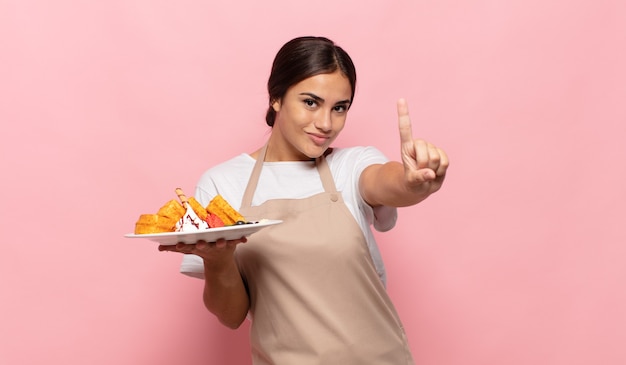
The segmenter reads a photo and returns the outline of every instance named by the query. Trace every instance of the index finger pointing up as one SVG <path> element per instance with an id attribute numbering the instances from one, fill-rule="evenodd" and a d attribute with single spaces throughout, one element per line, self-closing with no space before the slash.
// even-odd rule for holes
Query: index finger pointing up
<path id="1" fill-rule="evenodd" d="M 402 98 L 398 100 L 397 105 L 398 121 L 400 136 L 401 143 L 412 143 L 413 139 L 411 123 L 408 109 L 408 105 L 405 99 Z"/>

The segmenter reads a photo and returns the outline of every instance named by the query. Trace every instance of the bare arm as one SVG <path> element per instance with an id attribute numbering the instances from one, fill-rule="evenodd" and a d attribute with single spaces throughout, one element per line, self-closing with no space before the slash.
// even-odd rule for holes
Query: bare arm
<path id="1" fill-rule="evenodd" d="M 372 206 L 385 205 L 399 207 L 414 205 L 425 199 L 433 193 L 440 189 L 443 183 L 449 163 L 446 152 L 423 139 L 413 139 L 411 123 L 408 111 L 408 107 L 405 100 L 401 99 L 398 102 L 398 123 L 400 134 L 402 163 L 393 161 L 384 164 L 372 165 L 365 169 L 361 175 L 359 183 L 360 191 L 365 201 Z"/>
<path id="2" fill-rule="evenodd" d="M 203 294 L 203 301 L 206 308 L 217 317 L 222 324 L 233 329 L 238 328 L 245 319 L 250 305 L 248 294 L 234 258 L 234 252 L 237 244 L 246 242 L 245 238 L 238 240 L 227 241 L 221 240 L 215 243 L 209 243 L 200 241 L 194 245 L 178 244 L 174 246 L 160 246 L 159 249 L 163 251 L 172 251 L 190 254 L 195 254 L 203 258 L 204 266 L 205 284 Z"/>

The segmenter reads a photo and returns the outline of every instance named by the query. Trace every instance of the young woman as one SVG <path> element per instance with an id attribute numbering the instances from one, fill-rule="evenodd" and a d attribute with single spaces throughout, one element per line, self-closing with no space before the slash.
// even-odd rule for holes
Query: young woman
<path id="1" fill-rule="evenodd" d="M 356 72 L 348 53 L 328 39 L 319 37 L 300 37 L 287 42 L 276 55 L 268 82 L 269 106 L 265 122 L 273 129 L 266 144 L 250 154 L 245 153 L 205 171 L 197 186 L 195 197 L 205 206 L 215 195 L 220 194 L 249 220 L 280 219 L 284 223 L 266 228 L 245 239 L 160 247 L 159 249 L 186 253 L 180 271 L 205 279 L 204 304 L 226 327 L 237 328 L 248 316 L 252 320 L 250 337 L 254 364 L 377 364 L 414 364 L 402 325 L 385 289 L 384 267 L 370 227 L 383 231 L 394 227 L 398 207 L 416 204 L 441 188 L 449 161 L 444 151 L 425 141 L 413 139 L 406 101 L 398 101 L 398 112 L 402 162 L 390 161 L 374 147 L 331 148 L 332 143 L 342 130 L 355 93 Z"/>

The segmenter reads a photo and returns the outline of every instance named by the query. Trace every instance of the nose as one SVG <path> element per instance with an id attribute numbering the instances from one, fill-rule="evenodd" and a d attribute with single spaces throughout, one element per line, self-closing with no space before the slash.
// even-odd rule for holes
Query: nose
<path id="1" fill-rule="evenodd" d="M 330 132 L 332 129 L 332 112 L 331 110 L 327 110 L 321 109 L 319 114 L 316 116 L 315 123 L 314 123 L 316 128 L 324 132 Z"/>

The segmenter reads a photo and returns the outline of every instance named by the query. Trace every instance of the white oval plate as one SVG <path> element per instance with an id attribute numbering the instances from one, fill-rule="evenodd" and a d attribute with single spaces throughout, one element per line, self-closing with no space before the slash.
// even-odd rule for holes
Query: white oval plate
<path id="1" fill-rule="evenodd" d="M 193 244 L 201 240 L 208 242 L 214 242 L 220 239 L 233 240 L 249 236 L 258 231 L 266 227 L 282 223 L 282 220 L 265 220 L 255 223 L 236 225 L 206 229 L 206 230 L 190 232 L 171 232 L 148 234 L 134 234 L 130 233 L 123 236 L 129 238 L 141 238 L 160 243 L 162 245 L 174 245 L 180 242 L 189 244 Z"/>

